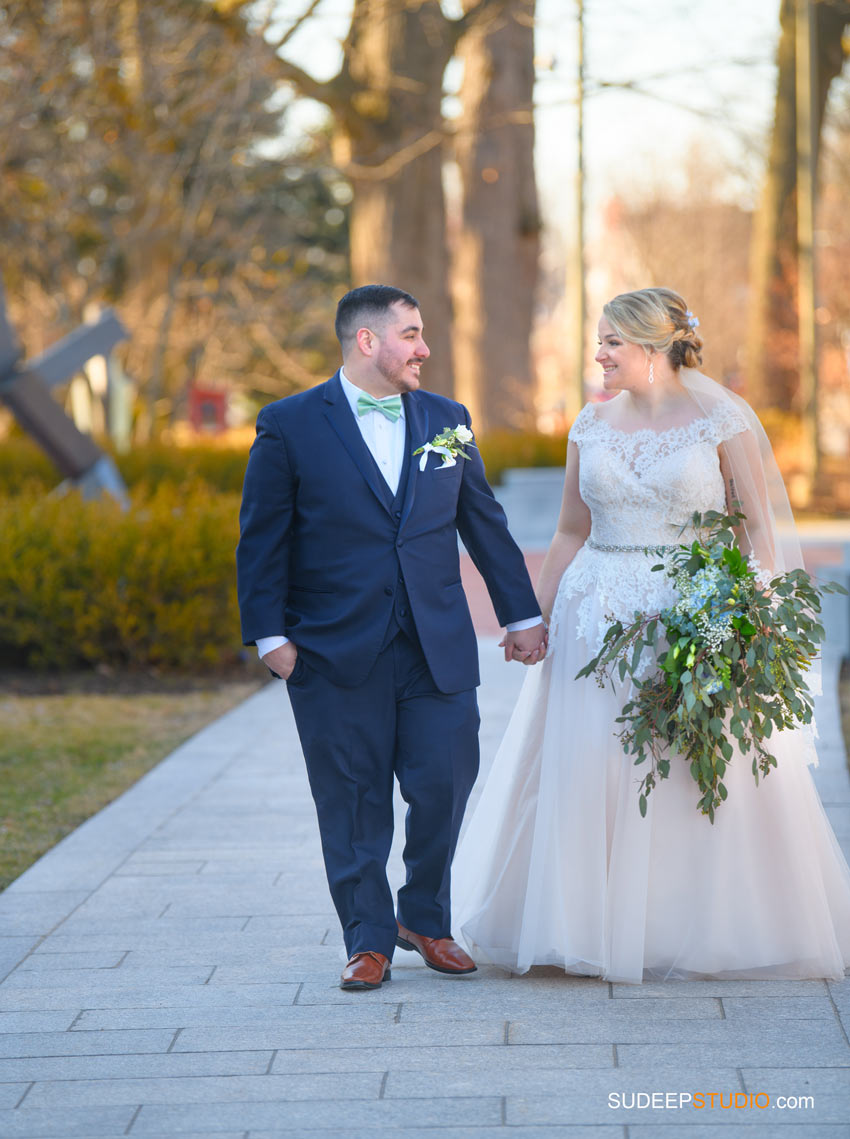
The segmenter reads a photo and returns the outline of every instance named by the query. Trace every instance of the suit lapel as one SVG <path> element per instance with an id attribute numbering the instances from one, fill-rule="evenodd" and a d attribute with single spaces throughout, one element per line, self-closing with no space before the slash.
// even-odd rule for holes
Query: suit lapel
<path id="1" fill-rule="evenodd" d="M 352 414 L 351 409 L 345 396 L 337 373 L 328 382 L 324 396 L 325 404 L 325 414 L 346 450 L 380 503 L 391 514 L 388 489 L 365 443 Z"/>
<path id="2" fill-rule="evenodd" d="M 407 447 L 411 453 L 428 441 L 428 417 L 415 392 L 402 395 L 407 423 Z M 400 529 L 404 526 L 413 506 L 418 479 L 420 474 L 419 467 L 420 457 L 407 455 L 405 460 L 409 462 L 409 469 L 400 524 Z"/>

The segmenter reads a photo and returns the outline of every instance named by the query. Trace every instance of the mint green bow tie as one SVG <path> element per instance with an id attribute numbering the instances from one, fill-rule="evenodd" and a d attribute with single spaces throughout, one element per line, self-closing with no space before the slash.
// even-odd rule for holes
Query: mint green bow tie
<path id="1" fill-rule="evenodd" d="M 392 422 L 396 422 L 400 417 L 402 409 L 401 395 L 386 397 L 379 400 L 367 393 L 363 393 L 357 399 L 357 410 L 359 418 L 372 411 L 378 411 Z"/>

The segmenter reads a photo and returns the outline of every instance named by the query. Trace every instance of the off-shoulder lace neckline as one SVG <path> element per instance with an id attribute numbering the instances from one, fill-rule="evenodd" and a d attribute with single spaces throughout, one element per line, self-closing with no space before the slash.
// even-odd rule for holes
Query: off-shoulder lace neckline
<path id="1" fill-rule="evenodd" d="M 644 427 L 629 431 L 612 425 L 609 421 L 598 414 L 594 403 L 589 403 L 585 406 L 589 409 L 595 423 L 605 427 L 616 434 L 627 438 L 645 436 L 661 437 L 678 432 L 686 432 L 695 425 L 712 422 L 710 416 L 700 415 L 685 423 L 657 430 L 650 427 Z"/>
<path id="2" fill-rule="evenodd" d="M 575 441 L 580 443 L 586 440 L 589 444 L 594 439 L 622 460 L 639 479 L 661 461 L 690 447 L 707 444 L 717 446 L 726 435 L 725 415 L 716 415 L 714 408 L 709 414 L 698 416 L 688 422 L 657 430 L 650 427 L 642 427 L 630 432 L 616 427 L 597 414 L 594 404 L 587 403 L 576 421 Z"/>

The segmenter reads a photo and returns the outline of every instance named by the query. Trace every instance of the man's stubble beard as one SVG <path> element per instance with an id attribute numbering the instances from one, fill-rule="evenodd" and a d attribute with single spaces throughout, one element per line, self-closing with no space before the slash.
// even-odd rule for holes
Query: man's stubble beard
<path id="1" fill-rule="evenodd" d="M 403 394 L 415 391 L 420 387 L 420 377 L 412 377 L 401 373 L 409 367 L 406 361 L 402 369 L 397 370 L 388 368 L 379 361 L 375 364 L 377 370 L 385 381 L 399 394 Z"/>

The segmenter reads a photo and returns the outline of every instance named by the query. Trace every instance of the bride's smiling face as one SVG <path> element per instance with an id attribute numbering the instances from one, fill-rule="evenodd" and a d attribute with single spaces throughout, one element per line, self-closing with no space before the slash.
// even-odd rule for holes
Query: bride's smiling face
<path id="1" fill-rule="evenodd" d="M 594 359 L 603 367 L 603 387 L 607 390 L 641 390 L 648 384 L 649 365 L 650 361 L 642 346 L 625 341 L 617 334 L 604 316 L 599 321 L 598 329 L 599 347 Z"/>

